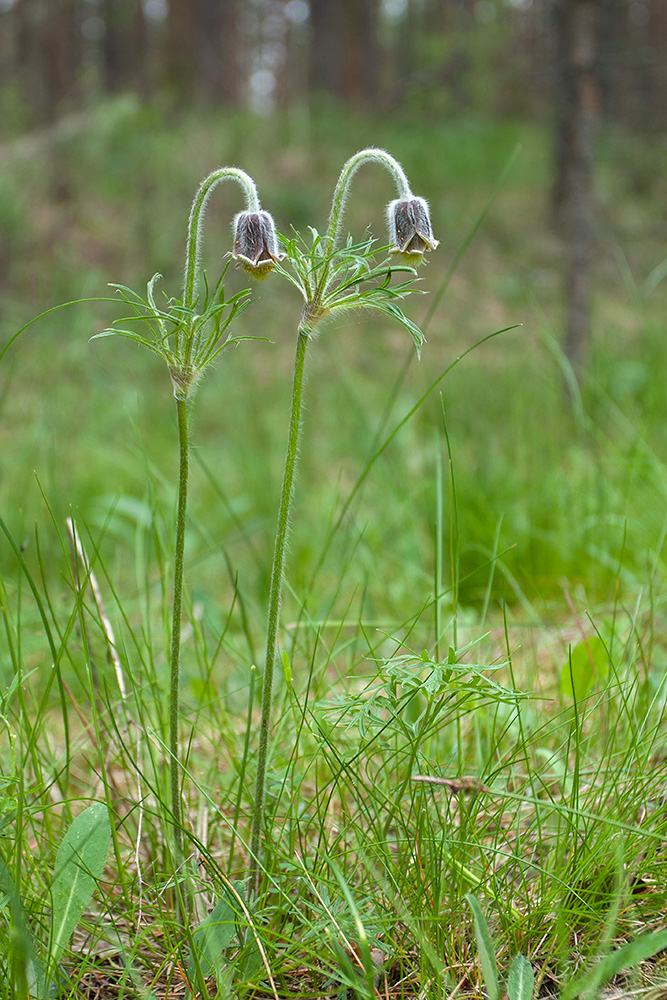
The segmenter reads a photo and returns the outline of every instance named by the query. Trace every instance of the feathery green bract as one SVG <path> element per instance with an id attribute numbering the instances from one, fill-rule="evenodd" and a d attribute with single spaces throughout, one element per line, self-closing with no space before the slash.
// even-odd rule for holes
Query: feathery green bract
<path id="1" fill-rule="evenodd" d="M 281 235 L 280 240 L 286 255 L 286 262 L 276 266 L 276 273 L 280 273 L 299 289 L 305 301 L 304 315 L 313 326 L 337 311 L 353 309 L 373 309 L 384 313 L 397 321 L 410 333 L 419 355 L 424 337 L 419 327 L 406 316 L 397 304 L 398 300 L 420 290 L 413 286 L 418 274 L 413 267 L 399 263 L 387 255 L 388 246 L 376 247 L 376 240 L 370 237 L 356 244 L 349 237 L 346 245 L 326 252 L 327 241 L 315 230 L 311 228 L 312 242 L 310 248 L 297 231 L 291 239 Z M 392 277 L 398 274 L 410 275 L 409 280 L 391 285 Z"/>
<path id="2" fill-rule="evenodd" d="M 166 298 L 164 308 L 158 308 L 155 297 L 155 288 L 162 275 L 156 273 L 147 284 L 146 299 L 123 284 L 110 284 L 132 311 L 129 315 L 116 320 L 113 326 L 95 335 L 92 339 L 114 336 L 121 336 L 136 342 L 164 360 L 168 366 L 177 398 L 189 398 L 207 366 L 229 347 L 243 340 L 260 338 L 234 337 L 228 332 L 231 324 L 249 304 L 250 289 L 240 291 L 229 297 L 225 297 L 224 279 L 229 266 L 228 261 L 214 287 L 210 290 L 205 274 L 203 278 L 204 292 L 195 300 L 194 308 L 187 308 L 179 298 Z M 135 331 L 128 324 L 138 324 L 148 329 L 149 335 Z"/>

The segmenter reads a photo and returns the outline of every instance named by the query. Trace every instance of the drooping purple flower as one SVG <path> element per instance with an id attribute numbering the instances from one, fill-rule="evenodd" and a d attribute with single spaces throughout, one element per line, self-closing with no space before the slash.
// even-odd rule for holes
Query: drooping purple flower
<path id="1" fill-rule="evenodd" d="M 284 259 L 285 255 L 279 252 L 274 220 L 268 212 L 261 210 L 254 212 L 245 211 L 238 214 L 234 221 L 234 243 L 232 255 L 247 272 L 257 279 L 261 279 L 267 276 L 277 263 Z"/>
<path id="2" fill-rule="evenodd" d="M 416 265 L 422 262 L 424 253 L 437 249 L 438 243 L 433 236 L 428 205 L 422 197 L 413 197 L 406 199 L 396 199 L 389 204 L 387 212 L 390 240 L 392 244 L 391 252 L 402 255 L 409 264 Z"/>

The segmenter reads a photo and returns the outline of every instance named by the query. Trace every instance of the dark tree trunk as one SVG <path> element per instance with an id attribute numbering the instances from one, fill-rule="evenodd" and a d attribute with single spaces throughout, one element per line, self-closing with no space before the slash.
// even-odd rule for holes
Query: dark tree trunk
<path id="1" fill-rule="evenodd" d="M 311 0 L 311 16 L 312 36 L 310 56 L 310 86 L 313 91 L 327 92 L 352 106 L 363 107 L 372 105 L 377 97 L 380 68 L 380 53 L 378 41 L 379 19 L 379 0 Z"/>
<path id="2" fill-rule="evenodd" d="M 377 0 L 339 0 L 339 15 L 341 19 L 341 30 L 338 57 L 338 76 L 341 95 L 346 103 L 360 107 L 370 106 L 374 104 L 377 97 L 379 72 L 379 56 L 378 33 L 379 6 Z"/>
<path id="3" fill-rule="evenodd" d="M 597 73 L 600 92 L 600 114 L 609 121 L 618 120 L 624 112 L 627 101 L 626 96 L 631 87 L 628 56 L 627 7 L 625 0 L 604 0 L 604 9 L 603 16 L 599 18 L 599 24 Z"/>
<path id="4" fill-rule="evenodd" d="M 191 95 L 196 74 L 196 67 L 198 8 L 197 0 L 170 0 L 166 27 L 161 72 L 162 82 L 175 91 L 177 95 L 186 98 Z"/>
<path id="5" fill-rule="evenodd" d="M 105 89 L 112 94 L 126 88 L 135 87 L 144 94 L 147 86 L 146 65 L 146 36 L 145 23 L 140 0 L 103 0 L 102 11 L 105 23 L 105 31 L 102 43 L 102 54 Z"/>
<path id="6" fill-rule="evenodd" d="M 590 298 L 594 237 L 594 196 L 593 183 L 594 137 L 599 101 L 595 70 L 598 0 L 558 0 L 554 5 L 554 23 L 558 48 L 556 143 L 555 155 L 556 171 L 553 202 L 554 216 L 564 234 L 567 250 L 565 353 L 576 371 L 581 368 L 586 358 L 590 337 Z"/>
<path id="7" fill-rule="evenodd" d="M 654 94 L 655 124 L 660 128 L 664 129 L 667 125 L 667 4 L 662 0 L 655 0 L 650 8 L 651 35 L 655 46 L 654 73 Z"/>
<path id="8" fill-rule="evenodd" d="M 339 31 L 339 18 L 337 5 L 327 0 L 311 0 L 310 7 L 312 34 L 310 50 L 310 89 L 316 92 L 324 92 L 337 95 Z"/>
<path id="9" fill-rule="evenodd" d="M 199 56 L 198 77 L 198 88 L 206 100 L 222 100 L 229 105 L 237 105 L 242 102 L 244 89 L 243 54 L 245 49 L 242 26 L 242 12 L 240 0 L 199 0 L 198 49 Z"/>
<path id="10" fill-rule="evenodd" d="M 37 121 L 44 123 L 53 121 L 61 108 L 74 100 L 80 60 L 80 35 L 76 0 L 19 0 L 16 9 L 18 21 L 18 55 L 19 73 L 24 93 Z"/>

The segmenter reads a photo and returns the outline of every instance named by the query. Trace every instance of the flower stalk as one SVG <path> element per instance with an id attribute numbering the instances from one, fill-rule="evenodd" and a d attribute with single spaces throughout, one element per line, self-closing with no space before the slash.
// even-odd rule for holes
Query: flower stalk
<path id="1" fill-rule="evenodd" d="M 183 302 L 185 309 L 192 309 L 195 301 L 196 279 L 200 261 L 203 219 L 206 206 L 213 191 L 218 184 L 227 179 L 235 180 L 241 187 L 245 196 L 247 212 L 260 212 L 260 204 L 256 186 L 252 178 L 243 170 L 233 167 L 222 167 L 212 172 L 201 183 L 192 205 L 189 220 L 186 254 L 185 280 Z"/>
<path id="2" fill-rule="evenodd" d="M 155 275 L 148 284 L 145 300 L 125 286 L 115 286 L 131 310 L 124 323 L 142 322 L 149 332 L 143 335 L 133 329 L 114 327 L 97 336 L 120 335 L 139 343 L 166 362 L 176 403 L 179 445 L 179 466 L 170 642 L 169 649 L 168 763 L 171 813 L 177 860 L 181 861 L 183 852 L 183 832 L 179 743 L 181 634 L 189 473 L 189 442 L 188 411 L 190 402 L 205 370 L 223 351 L 240 340 L 228 334 L 229 326 L 247 305 L 247 289 L 226 299 L 223 281 L 228 265 L 224 266 L 216 285 L 211 289 L 205 280 L 203 290 L 198 289 L 204 214 L 211 193 L 223 180 L 233 180 L 241 186 L 245 200 L 245 216 L 262 217 L 270 228 L 274 223 L 268 213 L 262 212 L 256 187 L 250 175 L 235 167 L 222 167 L 209 174 L 200 185 L 191 208 L 188 225 L 183 295 L 181 300 L 171 299 L 162 308 L 156 303 L 155 287 L 161 275 Z M 266 261 L 259 258 L 259 263 L 265 267 Z"/>
<path id="3" fill-rule="evenodd" d="M 261 880 L 261 870 L 259 858 L 265 795 L 266 768 L 270 737 L 273 678 L 277 653 L 279 625 L 286 557 L 286 549 L 289 532 L 300 436 L 305 363 L 309 336 L 308 330 L 301 325 L 298 331 L 295 355 L 287 445 L 280 498 L 270 582 L 265 661 L 261 699 L 262 711 L 259 734 L 255 797 L 251 833 L 251 859 L 250 886 L 255 892 L 259 891 Z"/>
<path id="4" fill-rule="evenodd" d="M 180 646 L 184 569 L 184 559 L 189 473 L 188 399 L 196 381 L 189 379 L 193 356 L 199 345 L 196 310 L 196 281 L 201 252 L 203 217 L 208 200 L 217 185 L 227 179 L 235 180 L 243 189 L 246 202 L 246 212 L 271 217 L 261 211 L 256 185 L 247 173 L 235 167 L 224 167 L 210 173 L 201 184 L 194 199 L 189 218 L 183 300 L 184 323 L 176 338 L 176 350 L 182 363 L 170 369 L 176 398 L 179 438 L 179 472 L 172 611 L 172 626 L 170 648 L 169 757 L 171 807 L 177 856 L 182 856 L 183 849 L 179 740 L 180 696 Z"/>
<path id="5" fill-rule="evenodd" d="M 341 172 L 334 192 L 325 243 L 327 249 L 330 253 L 339 245 L 342 227 L 343 214 L 351 182 L 358 169 L 366 163 L 373 162 L 385 168 L 392 176 L 396 184 L 398 194 L 400 199 L 409 199 L 413 197 L 408 179 L 402 167 L 395 158 L 382 149 L 369 148 L 358 152 L 347 161 Z"/>
<path id="6" fill-rule="evenodd" d="M 421 199 L 415 199 L 402 166 L 389 154 L 380 149 L 365 149 L 356 154 L 346 162 L 335 187 L 326 235 L 321 238 L 315 231 L 312 250 L 304 252 L 300 239 L 283 240 L 290 271 L 283 268 L 279 260 L 272 261 L 277 270 L 300 290 L 304 301 L 301 319 L 297 332 L 288 436 L 272 564 L 267 621 L 265 665 L 262 688 L 257 770 L 250 847 L 249 894 L 259 895 L 262 883 L 261 843 L 265 804 L 266 767 L 271 733 L 273 676 L 277 658 L 281 606 L 285 573 L 286 549 L 291 520 L 301 424 L 305 364 L 308 344 L 320 323 L 334 312 L 354 308 L 373 308 L 397 319 L 411 334 L 418 352 L 423 340 L 422 332 L 401 312 L 395 301 L 412 291 L 411 280 L 397 285 L 390 284 L 392 273 L 408 272 L 414 277 L 414 268 L 389 259 L 378 265 L 374 259 L 373 241 L 341 247 L 342 219 L 350 184 L 357 170 L 366 163 L 373 162 L 388 170 L 396 183 L 399 198 L 389 206 L 410 204 L 417 200 L 425 215 L 419 217 L 420 232 L 411 233 L 402 246 L 390 226 L 391 252 L 402 254 L 409 249 L 413 260 L 420 250 L 435 249 L 437 243 L 432 236 L 426 203 Z"/>
<path id="7" fill-rule="evenodd" d="M 187 400 L 176 399 L 179 442 L 179 473 L 172 608 L 172 627 L 170 649 L 169 743 L 169 762 L 171 807 L 177 856 L 181 858 L 183 849 L 180 780 L 180 764 L 178 734 L 179 714 L 179 676 L 184 560 L 189 474 L 189 445 Z"/>

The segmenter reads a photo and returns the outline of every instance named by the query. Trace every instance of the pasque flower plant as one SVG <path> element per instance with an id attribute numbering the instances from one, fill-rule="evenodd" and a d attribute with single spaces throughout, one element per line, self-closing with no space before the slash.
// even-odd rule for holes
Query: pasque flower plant
<path id="1" fill-rule="evenodd" d="M 432 232 L 427 201 L 414 196 L 401 165 L 386 151 L 371 148 L 360 151 L 346 162 L 335 187 L 328 225 L 323 236 L 313 228 L 310 246 L 297 234 L 279 240 L 272 215 L 261 208 L 254 181 L 241 170 L 227 166 L 213 172 L 202 182 L 192 206 L 189 221 L 183 298 L 167 300 L 163 309 L 156 304 L 155 289 L 159 274 L 150 279 L 145 300 L 124 286 L 115 286 L 133 312 L 130 319 L 142 321 L 150 330 L 150 336 L 118 323 L 101 335 L 120 334 L 142 344 L 167 362 L 177 406 L 180 458 L 174 568 L 172 623 L 170 654 L 169 749 L 171 804 L 177 850 L 182 853 L 182 832 L 179 749 L 178 743 L 180 643 L 188 482 L 188 407 L 200 378 L 210 363 L 241 338 L 231 335 L 230 326 L 248 304 L 248 290 L 225 298 L 224 279 L 229 261 L 213 289 L 199 273 L 203 215 L 212 190 L 223 180 L 234 179 L 244 191 L 247 206 L 234 218 L 232 259 L 254 279 L 264 279 L 273 271 L 297 286 L 303 301 L 297 333 L 288 434 L 271 571 L 255 789 L 251 831 L 249 893 L 258 892 L 261 886 L 261 848 L 267 761 L 270 740 L 273 679 L 277 650 L 286 556 L 297 463 L 307 348 L 324 321 L 351 309 L 375 309 L 402 323 L 420 353 L 424 335 L 403 312 L 397 303 L 414 290 L 415 268 L 438 244 Z M 359 243 L 342 238 L 344 208 L 353 177 L 361 166 L 372 162 L 388 171 L 395 181 L 398 197 L 388 205 L 389 244 L 379 248 L 369 235 Z"/>
<path id="2" fill-rule="evenodd" d="M 262 687 L 262 703 L 251 841 L 250 891 L 260 891 L 262 870 L 260 857 L 267 759 L 270 738 L 273 676 L 277 653 L 280 611 L 285 571 L 286 547 L 291 517 L 301 422 L 305 362 L 308 346 L 323 321 L 350 309 L 375 309 L 392 317 L 405 327 L 420 353 L 423 337 L 421 331 L 400 309 L 398 301 L 414 290 L 415 265 L 422 262 L 425 253 L 436 249 L 438 243 L 433 237 L 427 201 L 413 195 L 406 175 L 399 163 L 385 150 L 370 148 L 356 153 L 344 165 L 334 191 L 327 230 L 323 236 L 313 229 L 310 248 L 298 235 L 282 241 L 286 259 L 283 265 L 269 238 L 260 251 L 277 271 L 299 289 L 303 303 L 297 334 L 288 435 L 271 574 L 267 624 L 266 655 Z M 352 180 L 358 169 L 369 162 L 389 171 L 396 184 L 398 196 L 387 208 L 390 243 L 381 259 L 372 237 L 354 245 L 351 239 L 342 240 L 344 208 Z M 245 264 L 248 254 L 240 258 Z"/>
<path id="3" fill-rule="evenodd" d="M 243 339 L 232 335 L 230 326 L 248 304 L 248 289 L 226 298 L 224 283 L 229 259 L 214 287 L 210 288 L 205 276 L 199 273 L 204 212 L 214 188 L 224 180 L 235 180 L 245 194 L 246 209 L 234 219 L 234 254 L 251 275 L 262 277 L 280 260 L 272 217 L 262 211 L 254 181 L 243 171 L 234 167 L 222 167 L 209 174 L 200 185 L 191 208 L 186 248 L 185 279 L 182 299 L 168 299 L 162 308 L 156 304 L 155 287 L 161 276 L 157 274 L 149 281 L 145 300 L 126 286 L 114 285 L 133 313 L 98 336 L 121 335 L 141 344 L 166 362 L 171 379 L 177 410 L 179 445 L 179 473 L 174 565 L 171 637 L 169 659 L 169 756 L 171 808 L 178 854 L 183 849 L 179 741 L 179 703 L 180 647 L 189 466 L 188 409 L 199 381 L 210 364 L 231 346 Z M 143 332 L 123 324 L 138 321 Z"/>

